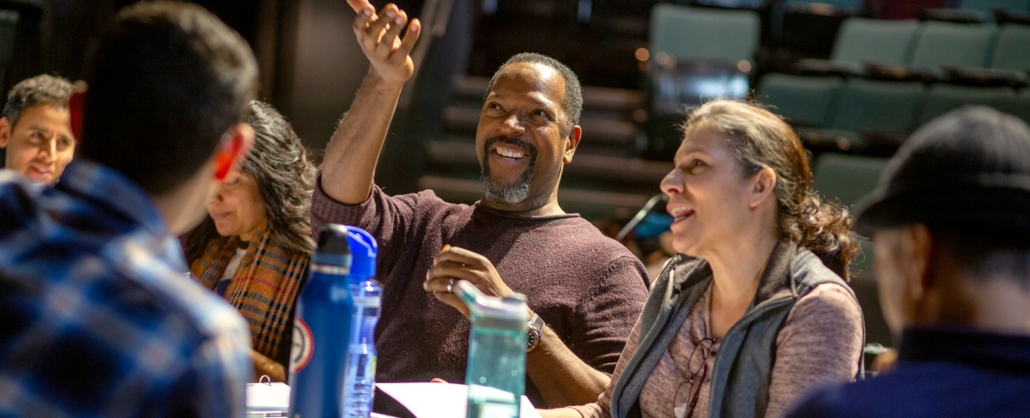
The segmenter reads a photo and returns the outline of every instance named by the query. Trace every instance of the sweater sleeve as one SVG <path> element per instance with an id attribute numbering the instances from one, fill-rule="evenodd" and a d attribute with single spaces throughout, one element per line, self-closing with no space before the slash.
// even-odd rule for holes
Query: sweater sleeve
<path id="1" fill-rule="evenodd" d="M 817 286 L 794 305 L 777 337 L 776 361 L 771 375 L 769 402 L 765 417 L 770 418 L 779 418 L 809 389 L 825 383 L 853 381 L 858 369 L 858 364 L 863 342 L 863 322 L 861 310 L 857 302 L 842 286 L 830 283 Z"/>
<path id="2" fill-rule="evenodd" d="M 605 275 L 588 295 L 580 301 L 576 309 L 576 324 L 582 324 L 574 329 L 567 342 L 571 350 L 593 368 L 608 374 L 613 372 L 627 343 L 626 339 L 638 318 L 648 297 L 648 291 L 645 285 L 646 272 L 639 260 L 631 256 L 616 258 L 605 270 Z"/>
<path id="3" fill-rule="evenodd" d="M 615 367 L 612 377 L 604 392 L 599 396 L 597 402 L 585 405 L 568 407 L 577 411 L 585 418 L 611 418 L 610 407 L 614 386 L 622 374 L 628 362 L 633 356 L 637 349 L 640 336 L 641 319 L 639 317 L 631 330 L 627 341 Z"/>
<path id="4" fill-rule="evenodd" d="M 326 224 L 333 223 L 356 226 L 366 230 L 377 240 L 379 251 L 377 263 L 381 266 L 394 264 L 408 238 L 412 235 L 412 229 L 416 228 L 415 221 L 415 208 L 419 203 L 421 194 L 412 194 L 396 196 L 389 196 L 375 184 L 366 201 L 356 205 L 350 205 L 339 202 L 328 196 L 321 187 L 322 178 L 319 172 L 312 198 L 311 213 L 311 228 L 316 237 L 319 229 Z"/>

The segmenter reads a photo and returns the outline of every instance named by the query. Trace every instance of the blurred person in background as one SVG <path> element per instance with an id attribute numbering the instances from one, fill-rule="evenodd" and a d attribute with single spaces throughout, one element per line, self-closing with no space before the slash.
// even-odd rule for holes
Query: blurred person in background
<path id="1" fill-rule="evenodd" d="M 248 354 L 251 339 L 245 322 L 229 304 L 183 277 L 188 268 L 176 236 L 194 228 L 204 216 L 204 205 L 253 141 L 253 130 L 242 121 L 257 84 L 257 63 L 245 41 L 210 13 L 190 3 L 144 2 L 123 10 L 100 33 L 85 72 L 88 89 L 80 110 L 74 100 L 71 114 L 82 114 L 82 142 L 62 181 L 50 188 L 39 188 L 9 170 L 0 172 L 0 335 L 0 417 L 104 416 L 109 417 L 240 417 L 244 415 L 244 388 L 252 370 Z"/>
<path id="2" fill-rule="evenodd" d="M 40 75 L 22 81 L 15 85 L 9 93 L 0 118 L 0 146 L 5 152 L 5 168 L 19 172 L 35 182 L 51 185 L 57 181 L 68 163 L 72 160 L 76 143 L 72 132 L 68 107 L 73 85 L 68 80 L 48 75 Z"/>
<path id="3" fill-rule="evenodd" d="M 288 371 L 295 304 L 310 258 L 314 244 L 309 221 L 311 198 L 316 169 L 309 159 L 302 143 L 284 117 L 266 103 L 252 101 L 247 120 L 255 131 L 254 145 L 238 170 L 234 170 L 221 185 L 215 198 L 207 204 L 208 216 L 198 227 L 183 237 L 183 246 L 192 274 L 205 286 L 223 297 L 247 319 L 250 325 L 253 347 L 251 354 L 257 377 L 267 375 L 276 381 L 285 382 Z"/>
<path id="4" fill-rule="evenodd" d="M 985 107 L 968 107 L 941 116 L 914 133 L 887 165 L 876 190 L 857 205 L 859 228 L 872 233 L 881 304 L 890 329 L 901 336 L 894 368 L 875 378 L 849 385 L 834 385 L 814 391 L 789 416 L 793 418 L 856 417 L 1030 417 L 1030 203 L 1030 126 L 1016 118 Z"/>
<path id="5" fill-rule="evenodd" d="M 662 180 L 661 189 L 669 198 L 665 208 L 674 219 L 671 226 L 673 246 L 678 252 L 653 285 L 648 303 L 633 330 L 608 387 L 594 404 L 540 412 L 545 417 L 778 417 L 807 389 L 820 383 L 850 381 L 859 374 L 864 333 L 861 309 L 846 282 L 848 266 L 859 250 L 846 209 L 823 202 L 811 188 L 812 178 L 802 146 L 792 128 L 775 114 L 747 103 L 715 99 L 692 111 L 683 126 L 684 138 L 674 160 L 675 168 Z"/>

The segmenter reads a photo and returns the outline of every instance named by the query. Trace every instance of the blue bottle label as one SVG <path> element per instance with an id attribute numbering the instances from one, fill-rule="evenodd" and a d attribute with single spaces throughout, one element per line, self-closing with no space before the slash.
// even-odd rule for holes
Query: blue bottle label
<path id="1" fill-rule="evenodd" d="M 312 358 L 314 349 L 314 342 L 311 330 L 305 322 L 300 318 L 296 318 L 293 330 L 293 334 L 291 352 L 291 374 L 297 373 L 305 368 Z"/>

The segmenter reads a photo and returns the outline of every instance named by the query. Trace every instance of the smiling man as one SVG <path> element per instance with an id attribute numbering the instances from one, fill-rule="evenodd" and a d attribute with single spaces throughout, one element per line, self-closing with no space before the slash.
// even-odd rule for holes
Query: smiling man
<path id="1" fill-rule="evenodd" d="M 564 165 L 571 162 L 583 131 L 577 124 L 583 104 L 578 78 L 563 64 L 539 54 L 517 54 L 496 72 L 486 94 L 476 135 L 476 151 L 482 167 L 482 199 L 471 206 L 445 203 L 431 191 L 391 197 L 373 184 L 374 171 L 401 89 L 413 70 L 409 52 L 421 29 L 392 4 L 377 13 L 364 0 L 350 0 L 358 15 L 353 29 L 371 65 L 359 93 L 328 146 L 312 205 L 312 228 L 331 222 L 356 225 L 372 232 L 380 242 L 379 279 L 383 284 L 382 314 L 377 331 L 379 382 L 427 381 L 435 377 L 454 382 L 465 382 L 469 326 L 466 307 L 449 291 L 453 280 L 467 280 L 488 294 L 505 296 L 516 292 L 526 295 L 531 313 L 526 392 L 535 405 L 553 407 L 594 401 L 604 388 L 647 296 L 645 268 L 629 251 L 576 214 L 566 214 L 558 204 L 557 191 Z M 393 414 L 405 412 L 387 409 L 378 396 L 376 409 Z"/>
<path id="2" fill-rule="evenodd" d="M 9 94 L 0 119 L 0 148 L 5 148 L 6 154 L 4 167 L 21 173 L 35 182 L 49 184 L 56 182 L 67 164 L 72 160 L 75 147 L 75 141 L 71 130 L 68 108 L 68 102 L 72 92 L 72 84 L 64 79 L 48 75 L 39 75 L 16 84 Z"/>

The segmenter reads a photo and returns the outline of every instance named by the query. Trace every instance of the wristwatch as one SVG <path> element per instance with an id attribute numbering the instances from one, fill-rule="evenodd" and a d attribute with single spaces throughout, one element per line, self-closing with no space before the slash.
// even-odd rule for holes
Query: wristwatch
<path id="1" fill-rule="evenodd" d="M 545 325 L 544 321 L 538 314 L 534 313 L 532 317 L 528 322 L 528 335 L 526 353 L 531 352 L 540 344 L 542 330 Z"/>

